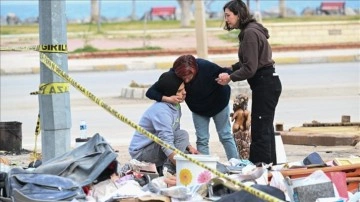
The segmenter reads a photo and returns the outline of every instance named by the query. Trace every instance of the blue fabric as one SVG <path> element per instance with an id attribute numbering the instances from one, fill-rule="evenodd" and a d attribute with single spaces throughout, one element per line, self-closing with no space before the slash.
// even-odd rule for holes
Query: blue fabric
<path id="1" fill-rule="evenodd" d="M 9 174 L 9 186 L 7 190 L 9 196 L 12 196 L 14 190 L 18 190 L 22 194 L 27 197 L 33 200 L 48 200 L 55 201 L 77 199 L 85 199 L 85 194 L 82 189 L 80 185 L 76 182 L 68 178 L 63 177 L 54 175 L 37 173 L 32 173 L 27 171 L 20 168 L 13 168 Z"/>
<path id="2" fill-rule="evenodd" d="M 168 158 L 167 157 L 163 151 L 161 146 L 158 144 L 154 142 L 151 143 L 151 144 L 143 148 L 136 152 L 136 154 L 131 158 L 141 161 L 155 163 L 157 167 L 159 166 L 163 166 L 166 162 Z M 187 151 L 186 150 L 186 148 L 189 144 L 189 136 L 186 130 L 178 130 L 174 132 L 174 142 L 175 148 L 183 152 Z M 175 170 L 175 167 L 172 167 L 173 170 Z M 167 165 L 171 164 L 172 163 L 167 163 Z"/>
<path id="3" fill-rule="evenodd" d="M 229 120 L 230 112 L 230 108 L 228 104 L 224 109 L 211 118 L 213 118 L 218 135 L 220 141 L 225 149 L 226 155 L 228 159 L 234 158 L 239 159 L 237 148 L 233 136 L 231 132 L 231 126 Z M 209 140 L 210 136 L 209 131 L 209 127 L 210 117 L 202 116 L 195 113 L 192 113 L 193 120 L 196 131 L 197 140 L 196 142 L 198 151 L 203 154 L 210 154 L 209 147 Z"/>

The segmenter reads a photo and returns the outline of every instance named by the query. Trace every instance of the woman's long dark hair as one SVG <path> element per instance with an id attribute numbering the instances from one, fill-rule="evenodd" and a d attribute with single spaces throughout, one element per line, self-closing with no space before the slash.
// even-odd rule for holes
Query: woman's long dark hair
<path id="1" fill-rule="evenodd" d="M 230 1 L 224 5 L 223 9 L 224 13 L 226 8 L 230 10 L 232 12 L 239 17 L 237 30 L 238 29 L 242 30 L 251 22 L 256 22 L 255 18 L 250 13 L 245 3 L 241 0 L 232 0 Z M 228 23 L 225 22 L 225 24 L 224 29 L 228 31 L 229 31 L 236 28 L 233 28 L 229 27 Z"/>

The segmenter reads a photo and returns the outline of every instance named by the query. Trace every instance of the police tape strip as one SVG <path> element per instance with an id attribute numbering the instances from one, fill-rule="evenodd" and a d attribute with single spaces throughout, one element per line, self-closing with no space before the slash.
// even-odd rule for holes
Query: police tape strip
<path id="1" fill-rule="evenodd" d="M 35 130 L 35 136 L 37 137 L 39 135 L 40 131 L 40 114 L 39 112 L 36 125 Z"/>
<path id="2" fill-rule="evenodd" d="M 55 82 L 53 83 L 44 83 L 40 85 L 39 90 L 39 94 L 51 94 L 64 93 L 69 91 L 69 85 L 68 83 L 60 82 Z"/>
<path id="3" fill-rule="evenodd" d="M 65 72 L 61 69 L 48 57 L 44 54 L 40 52 L 40 61 L 47 67 L 51 70 L 69 83 L 75 88 L 104 109 L 117 118 L 121 121 L 129 125 L 142 134 L 143 134 L 157 143 L 162 146 L 172 150 L 176 153 L 182 156 L 188 160 L 196 164 L 201 167 L 206 169 L 210 171 L 214 174 L 225 179 L 226 180 L 236 185 L 235 188 L 242 189 L 264 200 L 273 202 L 274 201 L 281 201 L 281 200 L 268 194 L 249 186 L 247 186 L 235 180 L 230 178 L 226 175 L 190 157 L 179 150 L 170 145 L 169 145 L 154 135 L 150 133 L 140 126 L 125 117 L 118 112 L 110 106 L 94 95 L 78 83 L 73 79 Z"/>
<path id="4" fill-rule="evenodd" d="M 64 93 L 69 91 L 69 85 L 68 83 L 60 82 L 56 82 L 52 83 L 46 83 L 40 84 L 39 89 L 39 91 L 32 92 L 29 94 L 33 95 L 42 94 L 46 95 L 53 94 Z"/>
<path id="5" fill-rule="evenodd" d="M 37 143 L 38 137 L 40 133 L 40 114 L 39 112 L 37 119 L 37 121 L 35 129 L 35 144 L 34 148 L 33 153 L 34 160 L 37 160 L 39 156 L 38 157 L 37 148 Z"/>
<path id="6" fill-rule="evenodd" d="M 54 45 L 42 45 L 28 46 L 9 48 L 11 47 L 0 47 L 0 51 L 35 51 L 51 53 L 68 53 L 67 44 L 56 44 Z"/>

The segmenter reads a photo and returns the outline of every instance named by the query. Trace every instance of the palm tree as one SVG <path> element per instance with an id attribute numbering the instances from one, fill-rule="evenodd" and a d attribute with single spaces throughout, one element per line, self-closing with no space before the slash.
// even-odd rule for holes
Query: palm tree
<path id="1" fill-rule="evenodd" d="M 99 17 L 99 0 L 91 0 L 91 15 L 90 22 L 93 23 L 98 23 L 100 15 Z"/>
<path id="2" fill-rule="evenodd" d="M 181 10 L 181 27 L 189 27 L 191 23 L 191 5 L 193 4 L 193 0 L 177 0 L 180 6 Z"/>
<path id="3" fill-rule="evenodd" d="M 286 9 L 285 0 L 279 0 L 279 17 L 281 18 L 285 18 L 286 16 Z"/>

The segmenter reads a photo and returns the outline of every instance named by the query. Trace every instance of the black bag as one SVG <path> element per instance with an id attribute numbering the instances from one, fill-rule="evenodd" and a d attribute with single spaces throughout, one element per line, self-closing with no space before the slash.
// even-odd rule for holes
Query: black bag
<path id="1" fill-rule="evenodd" d="M 23 169 L 19 168 L 12 168 L 8 174 L 7 190 L 7 195 L 13 197 L 20 196 L 24 199 L 24 198 L 28 198 L 28 200 L 23 200 L 24 201 L 70 201 L 73 199 L 85 199 L 86 195 L 80 186 L 75 182 L 71 179 L 59 176 L 47 174 L 41 174 L 29 172 Z M 20 201 L 15 198 L 14 199 L 16 201 Z"/>
<path id="2" fill-rule="evenodd" d="M 262 199 L 257 197 L 258 196 L 253 195 L 248 192 L 244 190 L 242 190 L 227 195 L 216 201 L 219 202 L 236 202 L 240 201 L 249 202 L 264 202 L 266 201 Z M 267 185 L 254 184 L 252 187 L 263 192 L 268 194 L 280 200 L 284 201 L 286 200 L 285 195 L 280 189 Z"/>
<path id="3" fill-rule="evenodd" d="M 5 185 L 7 176 L 7 173 L 5 172 L 0 172 L 0 196 L 6 197 L 7 196 L 6 193 Z"/>

